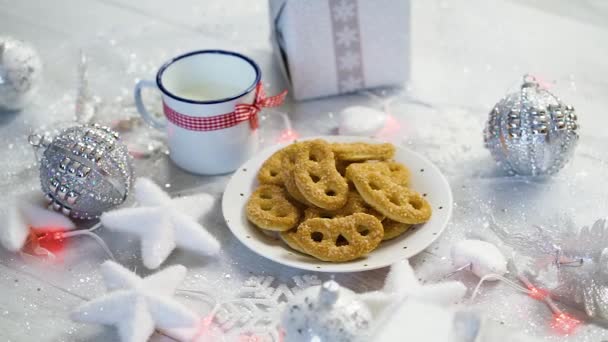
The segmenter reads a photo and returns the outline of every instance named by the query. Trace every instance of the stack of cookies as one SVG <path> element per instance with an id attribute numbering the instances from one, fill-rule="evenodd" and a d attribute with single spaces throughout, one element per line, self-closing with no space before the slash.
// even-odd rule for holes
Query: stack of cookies
<path id="1" fill-rule="evenodd" d="M 341 143 L 329 143 L 324 140 L 319 139 L 294 143 L 278 151 L 265 161 L 258 173 L 259 186 L 250 197 L 246 209 L 248 219 L 262 230 L 278 232 L 281 239 L 292 249 L 324 261 L 343 262 L 360 258 L 377 248 L 381 242 L 401 235 L 413 225 L 428 221 L 432 213 L 429 203 L 417 192 L 409 188 L 410 172 L 405 166 L 392 160 L 395 150 L 393 144 Z"/>

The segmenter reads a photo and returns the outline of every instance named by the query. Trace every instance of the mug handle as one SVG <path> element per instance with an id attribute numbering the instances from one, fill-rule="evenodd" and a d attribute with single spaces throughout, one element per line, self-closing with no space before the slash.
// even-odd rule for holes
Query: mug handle
<path id="1" fill-rule="evenodd" d="M 147 87 L 152 88 L 158 89 L 156 82 L 148 80 L 139 80 L 136 84 L 134 90 L 134 99 L 136 107 L 138 111 L 144 120 L 153 127 L 157 129 L 162 129 L 166 127 L 167 123 L 165 119 L 156 117 L 147 110 L 144 106 L 141 93 L 143 88 Z"/>

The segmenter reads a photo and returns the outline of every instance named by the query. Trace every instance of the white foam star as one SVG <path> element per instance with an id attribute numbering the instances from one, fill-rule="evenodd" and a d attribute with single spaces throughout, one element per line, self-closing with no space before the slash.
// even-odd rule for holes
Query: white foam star
<path id="1" fill-rule="evenodd" d="M 12 201 L 4 211 L 0 215 L 1 222 L 5 223 L 4 227 L 0 227 L 0 244 L 9 251 L 16 252 L 22 249 L 29 235 L 33 229 L 40 233 L 58 231 L 66 231 L 76 228 L 72 221 L 63 215 L 46 209 L 46 207 L 43 203 L 43 199 L 39 192 L 35 191 L 23 195 Z"/>
<path id="2" fill-rule="evenodd" d="M 123 342 L 146 342 L 156 328 L 163 330 L 184 327 L 190 327 L 196 325 L 199 319 L 197 315 L 189 309 L 172 298 L 177 287 L 185 277 L 187 270 L 183 265 L 177 265 L 171 266 L 149 276 L 142 278 L 113 261 L 106 261 L 101 266 L 101 271 L 108 293 L 100 297 L 83 304 L 72 313 L 71 318 L 76 321 L 87 323 L 96 323 L 116 326 L 120 337 Z"/>
<path id="3" fill-rule="evenodd" d="M 120 209 L 105 213 L 101 217 L 102 224 L 110 230 L 130 233 L 138 235 L 141 240 L 141 248 L 143 263 L 147 268 L 152 269 L 159 267 L 176 247 L 181 247 L 207 255 L 213 255 L 219 253 L 220 243 L 197 222 L 200 217 L 211 210 L 214 200 L 212 196 L 205 193 L 173 199 L 158 186 L 150 180 L 145 178 L 138 178 L 135 183 L 135 197 L 140 207 Z"/>
<path id="4" fill-rule="evenodd" d="M 384 314 L 396 309 L 395 305 L 401 305 L 402 299 L 407 298 L 435 305 L 449 305 L 462 299 L 466 292 L 466 287 L 461 282 L 455 281 L 449 281 L 432 284 L 421 284 L 408 260 L 406 259 L 392 265 L 389 273 L 386 278 L 384 288 L 380 291 L 367 292 L 359 295 L 359 298 L 367 304 L 375 315 Z"/>

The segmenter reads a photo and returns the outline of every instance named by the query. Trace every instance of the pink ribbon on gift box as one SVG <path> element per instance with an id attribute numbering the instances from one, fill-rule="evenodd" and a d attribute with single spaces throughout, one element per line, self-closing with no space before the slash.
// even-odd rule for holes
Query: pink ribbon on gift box
<path id="1" fill-rule="evenodd" d="M 163 110 L 168 120 L 174 124 L 185 129 L 196 131 L 210 131 L 223 129 L 232 127 L 244 121 L 249 120 L 251 128 L 254 130 L 259 127 L 258 118 L 258 114 L 262 108 L 280 106 L 283 102 L 287 93 L 287 89 L 275 96 L 266 97 L 262 84 L 258 83 L 256 86 L 255 101 L 251 104 L 236 104 L 234 112 L 207 117 L 195 117 L 186 115 L 178 112 L 169 107 L 163 102 Z"/>

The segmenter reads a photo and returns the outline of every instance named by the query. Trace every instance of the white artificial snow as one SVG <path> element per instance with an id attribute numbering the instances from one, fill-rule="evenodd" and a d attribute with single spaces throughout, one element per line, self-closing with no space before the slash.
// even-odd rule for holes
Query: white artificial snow
<path id="1" fill-rule="evenodd" d="M 346 107 L 340 114 L 339 119 L 339 133 L 343 135 L 370 136 L 375 134 L 384 127 L 387 116 L 385 112 L 368 107 L 360 106 Z"/>

